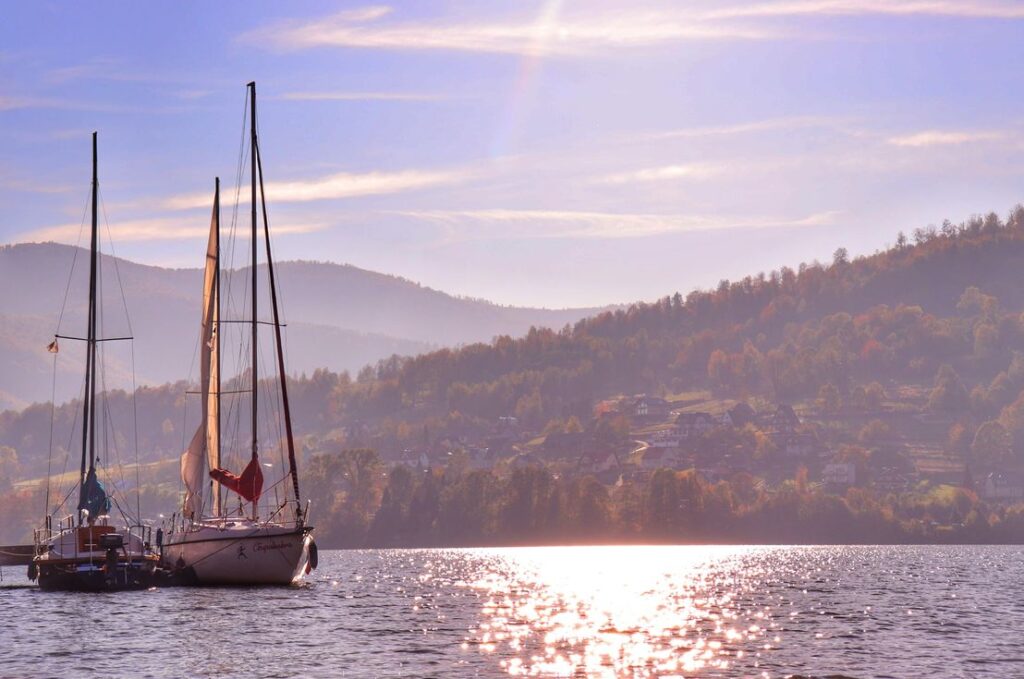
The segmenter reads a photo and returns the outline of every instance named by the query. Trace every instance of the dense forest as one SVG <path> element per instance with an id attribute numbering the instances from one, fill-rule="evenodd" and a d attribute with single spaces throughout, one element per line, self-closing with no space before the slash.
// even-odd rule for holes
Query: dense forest
<path id="1" fill-rule="evenodd" d="M 976 474 L 1017 470 L 1024 455 L 1024 217 L 1024 208 L 1018 206 L 1003 220 L 996 213 L 898 235 L 893 248 L 853 259 L 840 247 L 829 263 L 810 263 L 720 283 L 715 290 L 691 292 L 596 315 L 558 329 L 534 328 L 522 337 L 500 336 L 489 342 L 383 360 L 352 375 L 321 370 L 290 380 L 296 431 L 302 436 L 303 478 L 314 500 L 318 526 L 327 544 L 477 544 L 616 540 L 783 541 L 1022 540 L 1024 536 L 1019 510 L 985 504 L 968 484 L 930 483 L 894 495 L 863 487 L 830 494 L 799 468 L 787 479 L 766 483 L 749 469 L 713 482 L 688 469 L 664 469 L 639 480 L 623 477 L 613 484 L 554 465 L 522 463 L 525 444 L 485 470 L 459 462 L 460 448 L 494 433 L 497 422 L 510 417 L 532 435 L 583 429 L 595 446 L 629 433 L 609 431 L 602 403 L 621 394 L 675 395 L 701 390 L 732 402 L 801 404 L 816 416 L 816 435 L 847 460 L 887 455 L 894 444 L 884 433 L 918 393 L 917 419 L 940 431 L 942 452 Z M 50 404 L 0 414 L 0 483 L 8 486 L 7 507 L 38 491 L 20 481 L 44 475 L 49 447 Z M 140 458 L 153 463 L 176 456 L 184 443 L 186 383 L 141 389 L 136 393 Z M 154 465 L 147 491 L 169 502 L 174 465 Z M 409 465 L 408 451 L 440 447 L 450 452 L 447 464 Z M 73 402 L 56 407 L 57 431 L 68 431 L 78 406 Z M 111 393 L 107 399 L 115 420 L 132 408 L 128 393 Z M 759 449 L 756 429 L 736 432 L 735 448 Z"/>

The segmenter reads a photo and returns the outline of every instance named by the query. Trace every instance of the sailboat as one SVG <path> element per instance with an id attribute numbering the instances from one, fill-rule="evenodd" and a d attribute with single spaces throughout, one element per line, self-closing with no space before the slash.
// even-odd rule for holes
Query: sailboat
<path id="1" fill-rule="evenodd" d="M 225 585 L 288 584 L 299 581 L 318 564 L 312 526 L 307 525 L 308 506 L 302 507 L 286 379 L 279 313 L 256 122 L 255 82 L 248 84 L 251 175 L 251 252 L 248 320 L 232 321 L 221 318 L 220 181 L 216 181 L 205 267 L 200 345 L 200 371 L 201 421 L 181 460 L 181 476 L 185 491 L 181 514 L 172 518 L 172 524 L 162 543 L 163 564 L 185 580 L 202 585 Z M 280 390 L 288 470 L 281 482 L 285 499 L 262 504 L 264 481 L 259 435 L 265 414 L 259 408 L 259 332 L 257 278 L 259 227 L 257 206 L 262 206 L 263 227 L 273 326 L 276 349 L 277 385 Z M 247 450 L 248 462 L 239 475 L 222 466 L 222 396 L 226 394 L 221 382 L 221 326 L 234 321 L 248 325 L 250 357 L 248 398 L 250 433 Z M 245 390 L 230 389 L 232 395 Z"/>
<path id="2" fill-rule="evenodd" d="M 47 489 L 47 504 L 43 527 L 34 531 L 34 555 L 28 570 L 29 577 L 45 590 L 99 591 L 146 588 L 165 581 L 167 573 L 159 567 L 159 556 L 151 546 L 152 531 L 138 519 L 132 524 L 123 507 L 119 507 L 126 519 L 126 525 L 120 528 L 110 524 L 111 498 L 100 478 L 97 442 L 97 433 L 104 411 L 97 397 L 97 368 L 103 353 L 97 354 L 97 344 L 107 341 L 132 339 L 98 337 L 97 317 L 99 302 L 98 279 L 98 220 L 97 216 L 98 174 L 97 133 L 92 134 L 91 233 L 87 333 L 85 338 L 57 334 L 48 348 L 51 353 L 59 352 L 58 339 L 84 341 L 86 348 L 85 385 L 82 403 L 81 463 L 79 476 L 77 513 L 57 519 L 71 493 L 51 512 L 49 505 L 49 478 Z"/>

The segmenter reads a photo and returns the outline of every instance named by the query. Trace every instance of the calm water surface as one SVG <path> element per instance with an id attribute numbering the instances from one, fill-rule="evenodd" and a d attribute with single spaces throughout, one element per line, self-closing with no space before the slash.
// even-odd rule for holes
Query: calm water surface
<path id="1" fill-rule="evenodd" d="M 216 676 L 259 677 L 345 676 L 358 677 L 468 677 L 537 676 L 614 677 L 781 677 L 790 675 L 872 677 L 1024 677 L 1024 549 L 1017 547 L 959 547 L 609 547 L 321 552 L 320 568 L 308 584 L 291 588 L 233 589 L 171 589 L 103 595 L 42 593 L 28 586 L 22 569 L 5 568 L 0 590 L 0 677 Z"/>

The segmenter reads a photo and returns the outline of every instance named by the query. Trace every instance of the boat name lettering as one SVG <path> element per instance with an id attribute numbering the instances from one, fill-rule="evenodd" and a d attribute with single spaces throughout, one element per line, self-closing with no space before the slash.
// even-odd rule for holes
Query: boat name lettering
<path id="1" fill-rule="evenodd" d="M 263 551 L 286 549 L 289 547 L 289 544 L 285 542 L 273 542 L 266 544 L 260 543 L 255 545 L 253 549 L 258 552 Z"/>

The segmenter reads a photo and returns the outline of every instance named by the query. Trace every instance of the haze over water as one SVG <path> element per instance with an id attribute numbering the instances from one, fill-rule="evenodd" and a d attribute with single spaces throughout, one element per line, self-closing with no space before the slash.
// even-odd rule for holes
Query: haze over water
<path id="1" fill-rule="evenodd" d="M 983 546 L 693 547 L 584 547 L 324 552 L 313 580 L 296 588 L 180 589 L 97 595 L 41 593 L 28 585 L 20 569 L 5 568 L 0 598 L 0 619 L 6 621 L 0 637 L 0 676 L 251 676 L 256 669 L 263 676 L 441 677 L 562 676 L 589 677 L 780 677 L 792 675 L 1006 677 L 1022 672 L 1024 657 L 1014 630 L 1024 627 L 1024 606 L 1016 595 L 1024 585 L 1024 548 Z M 70 615 L 83 623 L 64 635 Z"/>

